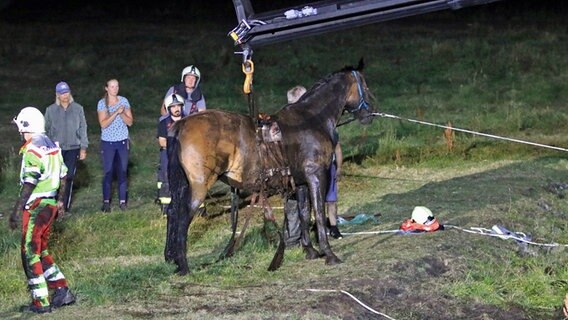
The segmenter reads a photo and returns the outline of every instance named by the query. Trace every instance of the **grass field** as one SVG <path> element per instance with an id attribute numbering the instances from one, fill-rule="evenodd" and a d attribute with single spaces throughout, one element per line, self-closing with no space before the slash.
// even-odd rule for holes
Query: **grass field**
<path id="1" fill-rule="evenodd" d="M 266 271 L 276 248 L 263 237 L 261 212 L 247 207 L 242 213 L 253 217 L 242 246 L 232 259 L 216 262 L 230 235 L 229 219 L 220 206 L 229 203 L 226 196 L 208 206 L 211 218 L 196 218 L 190 229 L 188 257 L 192 273 L 186 277 L 173 276 L 174 266 L 164 263 L 165 221 L 154 202 L 158 148 L 155 139 L 158 112 L 165 89 L 179 79 L 179 71 L 188 64 L 197 64 L 203 75 L 202 83 L 208 107 L 247 113 L 248 105 L 242 91 L 243 74 L 227 33 L 233 23 L 109 21 L 70 20 L 57 23 L 0 21 L 0 135 L 5 137 L 1 146 L 0 205 L 0 318 L 20 319 L 19 306 L 29 302 L 19 254 L 19 232 L 9 231 L 6 220 L 17 197 L 19 165 L 17 151 L 21 141 L 11 120 L 24 105 L 37 105 L 42 110 L 53 101 L 54 84 L 63 79 L 69 82 L 76 100 L 86 108 L 90 142 L 87 159 L 78 170 L 72 214 L 55 224 L 50 246 L 78 298 L 78 303 L 45 317 L 56 319 L 135 319 L 139 318 L 182 319 L 382 319 L 339 292 L 312 292 L 307 289 L 345 290 L 376 310 L 396 319 L 561 319 L 560 307 L 568 288 L 568 201 L 568 153 L 554 150 L 454 132 L 453 149 L 449 149 L 442 129 L 389 119 L 377 119 L 367 128 L 354 123 L 338 128 L 346 161 L 340 185 L 339 213 L 346 217 L 362 214 L 377 215 L 378 222 L 340 226 L 342 232 L 355 234 L 331 242 L 333 250 L 345 263 L 329 268 L 322 260 L 306 261 L 301 249 L 287 250 L 282 268 L 275 272 Z M 255 49 L 254 91 L 259 110 L 272 113 L 284 104 L 286 90 L 297 84 L 309 86 L 327 74 L 366 58 L 366 79 L 380 111 L 411 118 L 559 147 L 568 148 L 568 25 L 563 14 L 547 11 L 521 12 L 514 16 L 500 15 L 498 10 L 475 9 L 440 13 L 307 38 Z M 105 81 L 111 78 L 119 78 L 122 94 L 131 101 L 135 122 L 131 130 L 132 149 L 129 171 L 129 210 L 125 213 L 100 213 L 102 172 L 98 151 L 100 131 L 96 116 L 96 103 L 102 95 Z M 443 231 L 418 235 L 398 235 L 379 232 L 397 229 L 417 205 L 426 205 L 447 228 Z M 472 234 L 457 228 L 491 228 L 494 224 L 531 235 L 533 242 L 559 246 L 521 245 L 514 241 Z"/>

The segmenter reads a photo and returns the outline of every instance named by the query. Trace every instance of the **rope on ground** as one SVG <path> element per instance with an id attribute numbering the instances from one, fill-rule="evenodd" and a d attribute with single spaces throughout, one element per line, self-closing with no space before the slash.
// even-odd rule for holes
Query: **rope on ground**
<path id="1" fill-rule="evenodd" d="M 391 320 L 395 320 L 395 319 L 383 313 L 377 311 L 368 306 L 364 303 L 348 292 L 343 290 L 336 290 L 316 289 L 305 289 L 306 291 L 315 292 L 339 292 L 346 295 L 354 300 L 366 309 L 373 313 L 384 317 Z"/>
<path id="2" fill-rule="evenodd" d="M 470 229 L 467 229 L 452 225 L 444 225 L 448 228 L 452 228 L 469 233 L 477 234 L 486 236 L 497 237 L 503 239 L 513 239 L 519 242 L 525 243 L 538 246 L 549 247 L 560 247 L 558 246 L 568 247 L 568 244 L 548 243 L 540 243 L 532 241 L 529 236 L 521 232 L 511 232 L 503 228 L 496 225 L 491 229 L 488 229 L 480 227 L 470 227 Z"/>
<path id="3" fill-rule="evenodd" d="M 395 233 L 405 233 L 402 231 L 397 229 L 395 230 L 389 230 L 371 231 L 365 231 L 349 233 L 350 232 L 342 232 L 343 235 L 369 235 L 376 234 Z"/>
<path id="4" fill-rule="evenodd" d="M 463 231 L 469 233 L 500 238 L 505 240 L 512 239 L 522 243 L 545 247 L 568 247 L 568 244 L 550 243 L 540 243 L 531 240 L 531 237 L 522 232 L 512 232 L 504 228 L 505 227 L 495 225 L 490 229 L 479 227 L 471 227 L 468 229 L 452 225 L 444 225 L 445 228 Z M 397 229 L 392 230 L 367 231 L 357 232 L 342 232 L 343 235 L 363 235 L 384 234 L 388 233 L 399 234 L 420 234 L 431 233 L 429 232 L 419 232 L 405 231 Z"/>

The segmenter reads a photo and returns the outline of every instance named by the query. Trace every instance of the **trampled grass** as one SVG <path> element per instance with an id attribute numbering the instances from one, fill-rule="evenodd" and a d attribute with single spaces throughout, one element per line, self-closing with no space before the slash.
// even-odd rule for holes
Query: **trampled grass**
<path id="1" fill-rule="evenodd" d="M 301 318 L 305 319 L 368 318 L 370 314 L 346 297 L 332 293 L 307 293 L 306 288 L 347 290 L 377 309 L 399 319 L 558 319 L 560 305 L 568 286 L 566 246 L 568 242 L 566 188 L 568 177 L 567 153 L 455 132 L 451 151 L 441 129 L 402 121 L 378 118 L 367 128 L 353 123 L 338 128 L 346 161 L 340 183 L 340 215 L 377 214 L 378 224 L 344 225 L 340 230 L 351 233 L 396 230 L 416 205 L 428 206 L 442 223 L 464 228 L 500 225 L 529 234 L 536 243 L 560 243 L 559 247 L 528 246 L 526 250 L 514 241 L 471 234 L 454 229 L 424 235 L 358 234 L 332 241 L 332 248 L 345 263 L 334 267 L 325 266 L 322 260 L 306 261 L 301 249 L 287 250 L 284 265 L 276 272 L 266 272 L 276 247 L 263 236 L 260 212 L 246 208 L 254 215 L 241 247 L 233 258 L 217 261 L 230 236 L 230 222 L 219 206 L 228 202 L 227 196 L 210 208 L 211 219 L 197 218 L 190 227 L 188 258 L 192 274 L 184 278 L 173 275 L 175 267 L 162 261 L 166 223 L 154 201 L 158 150 L 155 139 L 158 110 L 165 89 L 179 78 L 178 73 L 185 65 L 194 63 L 201 68 L 208 107 L 247 113 L 247 100 L 241 94 L 243 75 L 226 33 L 232 26 L 170 22 L 158 25 L 147 22 L 121 21 L 94 25 L 89 22 L 72 21 L 46 25 L 34 21 L 23 24 L 0 22 L 0 83 L 11 88 L 0 96 L 0 132 L 5 138 L 2 146 L 0 224 L 0 318 L 19 317 L 18 306 L 29 302 L 19 256 L 19 233 L 8 230 L 6 221 L 17 194 L 19 140 L 14 127 L 7 124 L 23 105 L 34 104 L 45 108 L 53 100 L 52 85 L 64 78 L 70 83 L 75 99 L 86 108 L 91 144 L 86 162 L 79 168 L 72 214 L 55 224 L 50 246 L 79 299 L 77 304 L 51 316 L 58 319 L 95 318 L 243 318 Z M 551 14 L 539 19 L 527 13 L 509 21 L 474 10 L 401 20 L 255 49 L 255 96 L 260 111 L 273 112 L 285 103 L 285 90 L 299 83 L 308 86 L 327 74 L 366 57 L 366 77 L 379 111 L 420 120 L 550 145 L 568 147 L 568 80 L 568 37 L 565 19 Z M 132 148 L 130 166 L 129 211 L 122 213 L 114 206 L 112 214 L 100 214 L 101 167 L 98 152 L 99 129 L 94 108 L 106 79 L 119 78 L 122 92 L 132 102 L 135 122 L 131 130 Z M 54 35 L 64 32 L 69 36 L 54 41 Z M 188 27 L 195 31 L 191 37 L 184 34 Z"/>

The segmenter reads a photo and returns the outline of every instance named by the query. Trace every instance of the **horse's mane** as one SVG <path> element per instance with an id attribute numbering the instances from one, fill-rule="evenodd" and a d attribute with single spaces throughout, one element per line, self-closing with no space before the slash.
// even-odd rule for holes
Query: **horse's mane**
<path id="1" fill-rule="evenodd" d="M 305 103 L 309 103 L 313 99 L 317 100 L 319 95 L 324 93 L 319 89 L 323 86 L 326 85 L 335 78 L 339 74 L 349 73 L 353 71 L 362 71 L 364 67 L 364 62 L 362 57 L 359 62 L 357 67 L 351 66 L 345 66 L 341 69 L 330 74 L 324 77 L 319 80 L 301 96 L 297 102 L 291 104 L 287 104 L 278 111 L 280 111 L 298 108 L 305 108 Z"/>
<path id="2" fill-rule="evenodd" d="M 354 71 L 362 71 L 364 67 L 364 62 L 362 57 L 359 62 L 357 67 L 351 66 L 345 66 L 341 69 L 328 75 L 325 77 L 319 80 L 301 97 L 299 101 L 305 100 L 310 98 L 313 94 L 317 92 L 320 87 L 326 84 L 338 74 L 341 73 L 346 73 Z"/>

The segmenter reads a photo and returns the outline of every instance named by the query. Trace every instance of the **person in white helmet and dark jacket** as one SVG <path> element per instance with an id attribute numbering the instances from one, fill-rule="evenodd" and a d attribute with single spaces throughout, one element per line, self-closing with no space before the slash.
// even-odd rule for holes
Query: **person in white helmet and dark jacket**
<path id="1" fill-rule="evenodd" d="M 206 105 L 204 96 L 199 85 L 201 80 L 201 74 L 198 68 L 193 65 L 189 65 L 182 70 L 180 83 L 172 86 L 169 88 L 164 97 L 164 101 L 173 94 L 177 94 L 183 97 L 184 101 L 184 105 L 182 111 L 182 116 L 186 116 L 206 109 Z M 168 116 L 168 111 L 166 108 L 165 104 L 162 104 L 161 111 L 162 116 L 160 120 Z"/>
<path id="2" fill-rule="evenodd" d="M 60 147 L 51 140 L 45 133 L 45 119 L 41 111 L 34 107 L 24 107 L 13 120 L 25 141 L 20 150 L 22 161 L 20 176 L 21 190 L 9 220 L 9 225 L 12 230 L 17 229 L 20 219 L 22 223 L 21 252 L 22 263 L 33 302 L 29 306 L 24 307 L 22 311 L 41 313 L 50 312 L 52 308 L 56 308 L 75 303 L 75 298 L 69 289 L 66 279 L 48 250 L 48 240 L 51 227 L 55 219 L 65 213 L 65 187 L 67 171 Z M 49 297 L 49 289 L 54 290 L 51 301 Z"/>
<path id="3" fill-rule="evenodd" d="M 164 214 L 167 212 L 167 208 L 171 201 L 171 196 L 169 188 L 169 183 L 167 170 L 168 166 L 168 155 L 167 150 L 168 140 L 171 139 L 169 132 L 174 123 L 182 118 L 182 109 L 184 105 L 184 101 L 182 96 L 177 94 L 172 94 L 163 101 L 168 111 L 168 115 L 158 122 L 157 137 L 160 150 L 160 164 L 158 174 L 158 202 L 162 205 L 162 209 Z"/>

